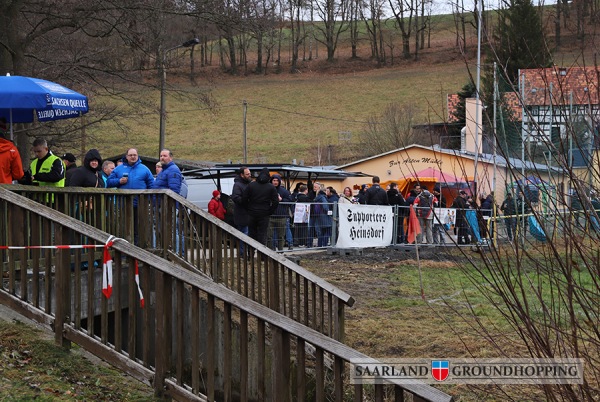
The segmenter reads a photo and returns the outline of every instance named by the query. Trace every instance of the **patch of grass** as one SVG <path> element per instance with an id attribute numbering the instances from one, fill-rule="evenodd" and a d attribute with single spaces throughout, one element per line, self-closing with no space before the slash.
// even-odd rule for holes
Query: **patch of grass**
<path id="1" fill-rule="evenodd" d="M 19 322 L 12 323 L 0 322 L 0 401 L 26 401 L 30 400 L 53 401 L 73 400 L 88 401 L 96 400 L 109 401 L 150 401 L 155 399 L 151 388 L 123 374 L 103 363 L 89 360 L 75 348 L 70 352 L 58 347 L 50 340 L 44 339 L 47 335 L 34 328 Z"/>

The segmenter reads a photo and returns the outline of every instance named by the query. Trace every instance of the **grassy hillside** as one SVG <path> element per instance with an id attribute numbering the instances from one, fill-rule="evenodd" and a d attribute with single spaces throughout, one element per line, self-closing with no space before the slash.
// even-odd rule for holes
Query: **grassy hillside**
<path id="1" fill-rule="evenodd" d="M 333 73 L 304 72 L 297 74 L 271 74 L 264 76 L 232 77 L 221 76 L 199 87 L 186 86 L 184 78 L 170 77 L 179 92 L 169 91 L 167 102 L 166 144 L 181 158 L 220 161 L 238 161 L 243 159 L 243 100 L 248 102 L 247 116 L 248 161 L 289 162 L 293 159 L 304 160 L 308 163 L 316 163 L 317 147 L 328 145 L 339 146 L 338 132 L 352 132 L 352 142 L 356 142 L 368 118 L 379 114 L 389 103 L 410 104 L 417 106 L 419 122 L 444 120 L 446 95 L 456 91 L 466 82 L 468 75 L 463 63 L 456 61 L 448 64 L 405 63 L 395 67 L 364 71 Z M 158 154 L 159 104 L 160 92 L 149 91 L 138 96 L 156 100 L 154 106 L 137 112 L 145 113 L 142 119 L 123 119 L 97 127 L 94 133 L 108 134 L 112 141 L 101 144 L 99 148 L 104 156 L 119 153 L 129 146 L 138 146 L 142 154 Z M 209 89 L 216 104 L 212 110 L 188 97 Z M 121 131 L 116 123 L 126 125 L 125 132 Z"/>
<path id="2" fill-rule="evenodd" d="M 358 60 L 349 60 L 350 50 L 346 39 L 341 40 L 335 63 L 323 61 L 326 49 L 319 47 L 320 59 L 302 62 L 300 72 L 296 74 L 287 73 L 288 65 L 284 64 L 278 74 L 271 65 L 268 75 L 229 76 L 215 66 L 202 68 L 193 87 L 183 70 L 169 69 L 167 103 L 166 146 L 173 150 L 176 158 L 225 162 L 243 162 L 243 100 L 247 101 L 246 129 L 248 146 L 248 162 L 288 163 L 295 159 L 312 165 L 337 163 L 334 156 L 347 153 L 347 148 L 360 144 L 360 134 L 369 118 L 378 116 L 389 103 L 414 106 L 417 111 L 416 123 L 441 122 L 446 118 L 446 94 L 457 92 L 475 72 L 476 34 L 470 31 L 466 55 L 457 53 L 451 18 L 437 17 L 433 24 L 431 47 L 422 51 L 417 61 L 399 58 L 399 41 L 396 37 L 394 64 L 379 68 L 369 58 L 368 43 L 362 42 Z M 135 94 L 146 106 L 134 108 L 123 103 L 118 105 L 124 117 L 96 126 L 90 133 L 104 140 L 96 145 L 105 156 L 121 153 L 131 146 L 138 147 L 142 155 L 158 156 L 159 128 L 159 90 L 150 89 Z M 556 55 L 563 66 L 575 61 L 582 51 L 575 49 Z M 350 132 L 352 136 L 350 143 L 337 140 L 339 132 Z M 196 100 L 208 93 L 211 97 L 213 107 L 209 109 L 206 104 Z M 149 77 L 149 85 L 156 85 L 156 77 Z M 289 53 L 283 52 L 284 63 Z"/>

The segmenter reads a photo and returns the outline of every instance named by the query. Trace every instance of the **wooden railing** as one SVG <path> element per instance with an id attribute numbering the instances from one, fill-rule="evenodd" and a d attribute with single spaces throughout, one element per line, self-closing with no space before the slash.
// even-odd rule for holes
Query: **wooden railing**
<path id="1" fill-rule="evenodd" d="M 138 245 L 193 271 L 203 273 L 215 281 L 240 294 L 335 339 L 343 341 L 345 306 L 352 306 L 354 299 L 346 293 L 281 255 L 267 248 L 183 198 L 168 190 L 147 190 L 143 191 L 103 189 L 64 188 L 58 189 L 11 185 L 4 187 L 104 231 Z"/>
<path id="2" fill-rule="evenodd" d="M 0 302 L 29 317 L 54 329 L 56 343 L 68 348 L 73 341 L 140 380 L 152 385 L 156 393 L 180 400 L 259 400 L 266 401 L 313 400 L 370 400 L 383 401 L 385 395 L 395 394 L 396 400 L 403 400 L 405 394 L 412 394 L 413 400 L 452 401 L 451 397 L 428 385 L 391 383 L 364 386 L 349 384 L 348 362 L 368 357 L 329 337 L 240 294 L 201 274 L 192 271 L 121 239 L 115 241 L 111 249 L 114 266 L 113 295 L 108 300 L 101 292 L 101 267 L 94 267 L 98 255 L 81 249 L 58 248 L 42 249 L 28 247 L 42 245 L 105 244 L 110 237 L 107 233 L 0 187 L 0 240 L 2 244 L 24 248 L 0 250 L 3 282 L 0 291 Z M 142 309 L 134 275 L 137 264 L 145 303 Z"/>

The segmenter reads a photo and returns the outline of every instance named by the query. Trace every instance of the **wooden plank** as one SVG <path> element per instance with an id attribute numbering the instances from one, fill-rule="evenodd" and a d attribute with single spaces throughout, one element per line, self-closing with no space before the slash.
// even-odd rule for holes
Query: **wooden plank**
<path id="1" fill-rule="evenodd" d="M 325 373 L 324 356 L 324 352 L 322 348 L 316 346 L 315 359 L 315 379 L 316 383 L 315 384 L 316 400 L 321 401 L 325 400 Z"/>
<path id="2" fill-rule="evenodd" d="M 374 386 L 375 392 L 375 396 L 374 398 L 375 402 L 384 402 L 384 386 L 381 384 L 375 384 Z"/>
<path id="3" fill-rule="evenodd" d="M 100 357 L 107 362 L 130 375 L 134 378 L 151 387 L 155 377 L 155 373 L 139 364 L 133 360 L 96 340 L 95 338 L 87 336 L 86 334 L 76 330 L 68 325 L 64 330 L 66 339 L 74 342 L 93 354 Z"/>
<path id="4" fill-rule="evenodd" d="M 216 353 L 217 340 L 215 338 L 216 333 L 215 328 L 215 297 L 210 294 L 207 297 L 207 328 L 206 349 L 207 347 L 206 356 L 206 372 L 207 379 L 206 383 L 207 391 L 207 396 L 209 401 L 215 401 L 215 382 L 216 360 L 215 352 Z"/>
<path id="5" fill-rule="evenodd" d="M 342 402 L 344 397 L 344 361 L 338 356 L 334 356 L 334 363 L 333 367 L 334 375 L 334 384 L 333 382 L 334 389 L 335 401 Z"/>
<path id="6" fill-rule="evenodd" d="M 355 384 L 354 387 L 354 399 L 353 397 L 354 402 L 362 402 L 363 400 L 363 388 L 362 384 Z"/>
<path id="7" fill-rule="evenodd" d="M 140 304 L 138 292 L 135 285 L 135 266 L 130 266 L 128 273 L 128 280 L 131 285 L 128 289 L 127 295 L 128 301 L 127 332 L 128 336 L 127 343 L 127 349 L 131 359 L 136 359 L 138 355 L 137 328 L 136 324 L 138 317 L 138 307 Z M 139 269 L 139 276 L 143 278 L 143 272 L 140 266 Z"/>
<path id="8" fill-rule="evenodd" d="M 67 317 L 71 315 L 70 310 L 71 297 L 70 286 L 70 249 L 61 249 L 56 252 L 58 256 L 57 261 L 58 263 L 55 270 L 56 293 L 55 298 L 56 307 L 55 322 L 55 340 L 56 344 L 66 349 L 70 348 L 70 342 L 63 337 L 63 330 L 67 321 Z M 56 228 L 55 237 L 57 244 L 63 244 L 69 237 L 69 229 L 59 224 Z"/>
<path id="9" fill-rule="evenodd" d="M 192 372 L 191 377 L 192 392 L 195 394 L 199 394 L 200 390 L 200 363 L 200 332 L 199 328 L 200 322 L 200 294 L 198 288 L 193 287 L 191 293 L 191 348 Z"/>
<path id="10" fill-rule="evenodd" d="M 249 372 L 248 349 L 249 336 L 248 325 L 248 315 L 245 311 L 240 311 L 240 356 L 239 360 L 240 368 L 240 402 L 248 402 L 248 388 L 249 384 L 248 379 Z"/>
<path id="11" fill-rule="evenodd" d="M 224 307 L 223 318 L 223 374 L 224 396 L 224 401 L 227 402 L 231 401 L 232 395 L 232 347 L 231 349 L 232 341 L 232 311 L 231 304 L 225 303 Z"/>
<path id="12" fill-rule="evenodd" d="M 301 401 L 305 399 L 306 393 L 306 349 L 305 351 L 306 344 L 304 340 L 300 338 L 297 338 L 296 345 L 296 386 L 296 400 Z"/>
<path id="13" fill-rule="evenodd" d="M 265 366 L 265 341 L 266 343 L 265 334 L 265 322 L 259 319 L 257 323 L 257 337 L 256 341 L 257 345 L 257 385 L 258 401 L 266 401 L 266 382 L 265 375 L 266 377 Z"/>
<path id="14" fill-rule="evenodd" d="M 81 313 L 82 303 L 81 274 L 81 250 L 75 250 L 74 263 L 75 268 L 73 273 L 74 277 L 74 313 L 73 311 L 74 317 L 72 317 L 74 324 L 75 328 L 77 329 L 81 328 Z"/>
<path id="15" fill-rule="evenodd" d="M 159 271 L 156 274 L 156 296 L 155 315 L 156 313 L 155 343 L 154 347 L 155 353 L 155 373 L 154 388 L 156 396 L 161 396 L 164 391 L 166 374 L 169 368 L 167 365 L 167 351 L 166 344 L 170 343 L 167 336 L 166 325 L 166 315 L 171 312 L 165 307 L 165 288 L 168 286 L 165 282 L 166 274 Z"/>
<path id="16" fill-rule="evenodd" d="M 178 384 L 183 384 L 184 364 L 185 360 L 184 351 L 184 343 L 188 344 L 184 338 L 185 314 L 187 310 L 184 304 L 184 287 L 182 281 L 176 281 L 176 306 L 175 310 L 176 330 L 177 347 L 176 358 L 176 377 Z"/>
<path id="17" fill-rule="evenodd" d="M 123 349 L 122 336 L 122 308 L 121 304 L 122 296 L 122 275 L 123 271 L 122 256 L 121 252 L 115 251 L 117 252 L 113 252 L 114 258 L 113 264 L 114 269 L 113 276 L 114 285 L 113 286 L 113 294 L 111 298 L 113 301 L 113 308 L 112 308 L 114 319 L 113 329 L 114 347 L 117 352 L 119 352 Z M 128 275 L 131 275 L 133 259 L 128 258 L 127 263 L 128 269 Z"/>

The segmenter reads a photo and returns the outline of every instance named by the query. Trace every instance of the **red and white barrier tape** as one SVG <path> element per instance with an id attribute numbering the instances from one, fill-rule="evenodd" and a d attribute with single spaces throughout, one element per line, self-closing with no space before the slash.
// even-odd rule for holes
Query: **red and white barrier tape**
<path id="1" fill-rule="evenodd" d="M 111 235 L 103 245 L 94 244 L 86 245 L 64 245 L 42 246 L 0 246 L 0 250 L 15 250 L 38 249 L 88 249 L 103 248 L 102 292 L 107 299 L 111 298 L 112 293 L 113 275 L 112 258 L 108 249 L 118 240 L 124 240 Z M 140 284 L 139 277 L 139 271 L 138 262 L 136 258 L 135 263 L 135 282 L 137 286 L 140 298 L 140 305 L 142 309 L 145 305 L 144 298 Z"/>
<path id="2" fill-rule="evenodd" d="M 83 249 L 102 248 L 106 245 L 55 245 L 53 246 L 0 246 L 0 250 L 13 250 L 34 249 Z"/>

